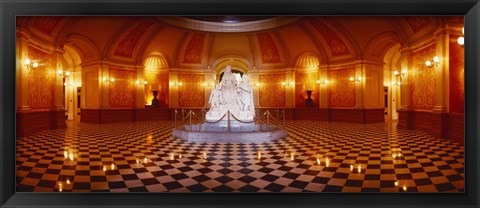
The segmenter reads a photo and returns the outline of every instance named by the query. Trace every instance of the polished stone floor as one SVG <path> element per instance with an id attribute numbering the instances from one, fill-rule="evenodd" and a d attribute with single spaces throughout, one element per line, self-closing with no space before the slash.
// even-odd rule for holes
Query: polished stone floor
<path id="1" fill-rule="evenodd" d="M 435 138 L 421 131 L 398 129 L 391 123 L 367 124 L 358 124 L 335 122 L 305 121 L 287 121 L 286 127 L 290 135 L 274 142 L 255 144 L 203 143 L 188 143 L 171 136 L 174 121 L 150 121 L 107 124 L 92 124 L 68 122 L 67 129 L 48 130 L 39 132 L 34 135 L 17 139 L 16 160 L 17 192 L 205 192 L 464 192 L 464 147 L 458 144 Z"/>

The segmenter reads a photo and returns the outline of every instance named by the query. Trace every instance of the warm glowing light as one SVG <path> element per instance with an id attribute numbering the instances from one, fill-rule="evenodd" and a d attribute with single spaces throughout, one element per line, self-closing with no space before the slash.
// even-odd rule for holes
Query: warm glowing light
<path id="1" fill-rule="evenodd" d="M 395 76 L 398 76 L 399 74 L 400 73 L 396 70 L 393 72 Z"/>
<path id="2" fill-rule="evenodd" d="M 325 163 L 326 161 L 326 167 L 330 167 L 329 166 L 330 161 L 329 158 L 326 158 Z"/>
<path id="3" fill-rule="evenodd" d="M 138 159 L 136 159 L 136 162 L 137 164 L 140 163 Z"/>
<path id="4" fill-rule="evenodd" d="M 24 63 L 27 65 L 28 65 L 32 62 L 31 61 L 30 59 L 26 59 Z"/>
<path id="5" fill-rule="evenodd" d="M 61 74 L 62 76 L 63 72 L 62 70 L 58 70 L 57 72 L 60 76 Z"/>
<path id="6" fill-rule="evenodd" d="M 407 74 L 407 70 L 405 69 L 404 68 L 401 72 L 402 76 L 405 76 Z"/>
<path id="7" fill-rule="evenodd" d="M 107 81 L 107 77 L 103 77 L 103 81 L 106 82 Z"/>
<path id="8" fill-rule="evenodd" d="M 287 84 L 284 82 L 282 82 L 282 86 L 285 86 Z"/>
<path id="9" fill-rule="evenodd" d="M 111 170 L 114 170 L 115 166 L 112 162 L 111 166 Z"/>
<path id="10" fill-rule="evenodd" d="M 175 153 L 174 155 L 174 153 L 170 153 L 170 160 L 174 160 Z"/>
<path id="11" fill-rule="evenodd" d="M 110 81 L 111 82 L 115 82 L 115 78 L 111 78 Z"/>
<path id="12" fill-rule="evenodd" d="M 350 170 L 353 171 L 353 167 L 354 169 L 353 165 L 350 165 Z"/>
<path id="13" fill-rule="evenodd" d="M 203 159 L 207 159 L 207 153 L 205 152 L 203 152 Z"/>
<path id="14" fill-rule="evenodd" d="M 64 158 L 67 159 L 68 157 L 68 152 L 66 151 L 64 151 Z"/>
<path id="15" fill-rule="evenodd" d="M 37 68 L 39 65 L 39 64 L 35 62 L 32 64 L 33 68 Z"/>
<path id="16" fill-rule="evenodd" d="M 262 159 L 261 158 L 261 153 L 262 152 L 258 151 L 257 156 L 258 160 Z"/>
<path id="17" fill-rule="evenodd" d="M 354 81 L 356 79 L 354 77 L 350 77 L 349 79 L 350 81 Z"/>
<path id="18" fill-rule="evenodd" d="M 293 162 L 294 158 L 294 154 L 293 151 L 290 155 L 290 158 Z"/>
<path id="19" fill-rule="evenodd" d="M 398 186 L 398 181 L 395 181 L 394 185 L 397 186 Z"/>
<path id="20" fill-rule="evenodd" d="M 315 159 L 317 160 L 317 164 L 320 165 L 321 163 L 320 158 Z"/>
<path id="21" fill-rule="evenodd" d="M 179 158 L 182 158 L 182 154 L 180 152 L 179 154 Z"/>
<path id="22" fill-rule="evenodd" d="M 59 192 L 63 192 L 63 183 L 59 182 L 58 185 Z"/>
<path id="23" fill-rule="evenodd" d="M 434 62 L 439 62 L 439 57 L 435 56 L 433 59 Z"/>
<path id="24" fill-rule="evenodd" d="M 144 163 L 147 163 L 147 158 L 145 156 L 144 161 Z"/>
<path id="25" fill-rule="evenodd" d="M 74 160 L 74 156 L 73 153 L 71 153 L 69 154 L 69 158 L 72 162 Z"/>
<path id="26" fill-rule="evenodd" d="M 432 62 L 429 60 L 428 59 L 425 63 L 425 65 L 429 67 L 432 66 Z"/>
<path id="27" fill-rule="evenodd" d="M 404 184 L 403 189 L 404 192 L 405 190 L 406 192 L 407 188 Z"/>
<path id="28" fill-rule="evenodd" d="M 66 77 L 70 76 L 71 73 L 68 71 L 65 73 L 65 76 L 68 76 Z"/>
<path id="29" fill-rule="evenodd" d="M 106 166 L 103 166 L 103 171 L 106 171 L 107 170 Z"/>
<path id="30" fill-rule="evenodd" d="M 182 86 L 182 82 L 179 82 L 178 85 L 181 86 Z"/>
<path id="31" fill-rule="evenodd" d="M 259 87 L 260 85 L 260 83 L 256 83 L 255 86 Z"/>
<path id="32" fill-rule="evenodd" d="M 358 165 L 357 171 L 359 172 L 357 173 L 361 173 L 361 165 Z"/>
<path id="33" fill-rule="evenodd" d="M 290 86 L 294 85 L 294 82 L 290 82 L 289 84 Z"/>
<path id="34" fill-rule="evenodd" d="M 67 179 L 66 182 L 68 185 L 71 183 L 69 179 Z"/>
<path id="35" fill-rule="evenodd" d="M 464 37 L 459 37 L 457 40 L 457 42 L 458 44 L 463 46 L 464 44 Z"/>

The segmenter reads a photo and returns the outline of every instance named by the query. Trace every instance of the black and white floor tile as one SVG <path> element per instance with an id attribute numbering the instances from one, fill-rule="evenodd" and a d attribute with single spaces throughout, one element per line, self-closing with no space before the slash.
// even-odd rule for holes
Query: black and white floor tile
<path id="1" fill-rule="evenodd" d="M 250 144 L 214 143 L 189 143 L 171 136 L 174 121 L 149 121 L 106 124 L 68 123 L 67 129 L 48 130 L 39 132 L 31 136 L 18 138 L 16 150 L 16 187 L 18 192 L 464 192 L 464 147 L 456 143 L 435 138 L 421 131 L 397 129 L 393 123 L 364 124 L 312 121 L 287 121 L 288 137 L 270 143 Z"/>

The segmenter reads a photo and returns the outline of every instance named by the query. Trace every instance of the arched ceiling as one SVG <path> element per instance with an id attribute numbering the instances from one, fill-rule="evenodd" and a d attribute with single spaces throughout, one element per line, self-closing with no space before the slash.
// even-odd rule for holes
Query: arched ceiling
<path id="1" fill-rule="evenodd" d="M 54 17 L 18 17 L 17 22 L 17 31 L 27 31 L 34 39 L 52 44 L 62 49 L 65 44 L 78 51 L 81 57 L 89 57 L 116 62 L 123 64 L 141 66 L 146 58 L 153 53 L 162 53 L 171 68 L 205 70 L 217 63 L 220 58 L 235 57 L 246 62 L 247 66 L 261 70 L 293 67 L 302 54 L 309 53 L 317 56 L 321 65 L 332 64 L 365 58 L 383 60 L 383 57 L 391 47 L 397 44 L 404 45 L 430 34 L 444 18 L 438 17 L 322 17 L 230 17 L 226 16 L 186 17 L 149 17 L 111 16 L 65 17 L 58 16 Z M 197 29 L 196 28 L 216 25 L 226 30 L 212 31 Z M 231 27 L 236 27 L 236 31 L 227 30 Z"/>

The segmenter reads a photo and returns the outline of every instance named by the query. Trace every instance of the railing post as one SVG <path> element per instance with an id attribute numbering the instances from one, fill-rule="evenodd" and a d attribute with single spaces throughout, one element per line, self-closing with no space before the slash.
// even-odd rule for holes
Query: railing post
<path id="1" fill-rule="evenodd" d="M 230 112 L 228 109 L 227 114 L 227 133 L 230 133 Z"/>
<path id="2" fill-rule="evenodd" d="M 267 130 L 269 133 L 270 127 L 269 123 L 270 124 L 269 118 L 270 114 L 269 110 L 267 110 L 267 111 Z"/>
<path id="3" fill-rule="evenodd" d="M 189 113 L 190 127 L 190 132 L 192 132 L 192 110 L 190 110 Z"/>
<path id="4" fill-rule="evenodd" d="M 174 112 L 175 116 L 174 114 L 174 128 L 177 128 L 177 112 L 178 114 L 177 109 L 175 109 Z"/>

